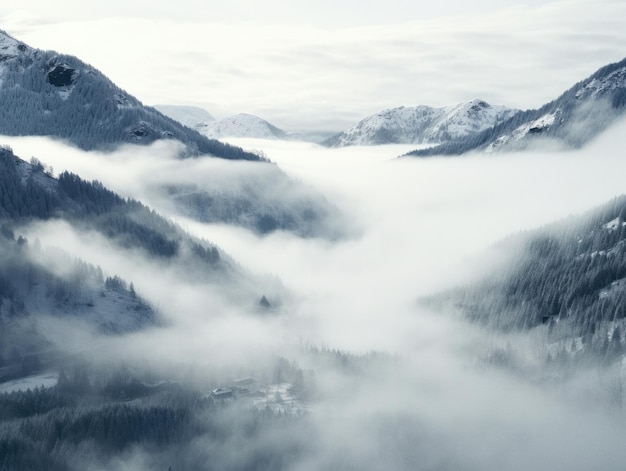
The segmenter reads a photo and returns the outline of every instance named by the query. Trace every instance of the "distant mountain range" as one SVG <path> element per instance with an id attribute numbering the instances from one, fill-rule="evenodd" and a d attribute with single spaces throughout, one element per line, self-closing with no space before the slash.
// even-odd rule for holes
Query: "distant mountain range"
<path id="1" fill-rule="evenodd" d="M 262 160 L 258 155 L 245 152 L 241 149 L 208 138 L 151 108 L 144 105 L 138 100 L 115 85 L 99 71 L 74 57 L 32 48 L 0 30 L 0 134 L 15 136 L 50 136 L 64 139 L 85 150 L 111 150 L 123 143 L 148 144 L 160 139 L 175 139 L 186 145 L 187 155 L 206 154 L 227 159 Z"/>
<path id="2" fill-rule="evenodd" d="M 348 130 L 323 141 L 322 145 L 330 147 L 341 147 L 353 145 L 378 145 L 387 144 L 440 143 L 471 135 L 500 123 L 514 115 L 519 111 L 501 106 L 493 106 L 479 99 L 449 107 L 436 108 L 423 105 L 412 107 L 401 107 L 385 110 L 365 118 Z"/>
<path id="3" fill-rule="evenodd" d="M 626 59 L 603 67 L 588 78 L 576 84 L 555 100 L 538 109 L 521 112 L 502 122 L 479 133 L 457 138 L 432 148 L 416 150 L 406 155 L 414 156 L 457 155 L 472 151 L 492 152 L 529 149 L 534 147 L 549 148 L 579 148 L 608 127 L 618 118 L 623 116 L 626 103 Z"/>
<path id="4" fill-rule="evenodd" d="M 210 138 L 252 138 L 285 140 L 290 138 L 288 134 L 260 117 L 250 114 L 242 113 L 226 117 L 218 121 L 204 109 L 197 107 L 170 105 L 156 105 L 155 108 L 170 117 Z"/>

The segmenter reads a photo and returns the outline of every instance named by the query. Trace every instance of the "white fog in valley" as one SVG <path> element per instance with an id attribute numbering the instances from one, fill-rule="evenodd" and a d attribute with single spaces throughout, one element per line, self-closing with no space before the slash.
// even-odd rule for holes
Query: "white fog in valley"
<path id="1" fill-rule="evenodd" d="M 247 178 L 253 164 L 202 158 L 175 161 L 177 148 L 164 142 L 145 148 L 127 147 L 113 154 L 87 153 L 44 138 L 0 138 L 26 161 L 32 156 L 53 167 L 55 175 L 67 169 L 88 180 L 95 179 L 124 196 L 136 198 L 175 221 L 193 235 L 210 240 L 259 278 L 259 297 L 265 293 L 279 311 L 260 317 L 232 303 L 229 294 L 183 278 L 136 253 L 122 252 L 99 237 L 54 221 L 23 227 L 24 234 L 46 246 L 71 246 L 76 255 L 128 280 L 164 315 L 164 326 L 117 338 L 99 338 L 81 328 L 49 323 L 50 338 L 67 338 L 67 329 L 75 329 L 70 350 L 106 350 L 108 356 L 158 364 L 167 373 L 183 366 L 198 375 L 205 366 L 253 370 L 277 354 L 298 362 L 303 368 L 314 370 L 319 396 L 308 405 L 308 449 L 296 462 L 293 469 L 370 469 L 567 470 L 620 469 L 626 459 L 624 413 L 598 399 L 594 372 L 583 373 L 564 388 L 553 387 L 480 365 L 479 358 L 491 347 L 511 340 L 487 333 L 448 312 L 429 312 L 417 299 L 475 280 L 499 263 L 507 263 L 507 254 L 493 246 L 509 235 L 537 227 L 599 205 L 624 192 L 623 138 L 626 122 L 621 121 L 582 150 L 555 153 L 546 151 L 433 159 L 395 158 L 415 146 L 350 147 L 332 150 L 308 143 L 249 140 L 229 141 L 246 149 L 260 149 L 288 175 L 323 194 L 342 214 L 341 228 L 347 236 L 338 240 L 299 237 L 283 232 L 260 236 L 241 228 L 216 224 L 205 224 L 177 215 L 153 189 L 161 184 L 225 184 Z M 357 355 L 382 354 L 359 373 L 347 373 L 310 353 L 310 348 L 336 349 Z M 145 451 L 138 450 L 111 463 L 109 469 L 149 469 Z M 260 438 L 256 446 L 289 438 L 278 434 Z M 520 340 L 532 356 L 533 340 Z"/>

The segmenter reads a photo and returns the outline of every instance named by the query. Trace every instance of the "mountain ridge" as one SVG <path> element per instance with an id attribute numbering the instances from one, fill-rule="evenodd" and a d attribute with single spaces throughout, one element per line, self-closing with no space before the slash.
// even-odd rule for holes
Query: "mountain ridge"
<path id="1" fill-rule="evenodd" d="M 33 48 L 0 30 L 0 100 L 4 103 L 0 110 L 0 134 L 16 136 L 35 135 L 61 138 L 84 150 L 112 150 L 121 144 L 149 144 L 160 139 L 172 139 L 182 142 L 186 149 L 184 156 L 210 155 L 218 158 L 259 161 L 263 159 L 257 155 L 248 153 L 237 147 L 210 139 L 166 116 L 153 108 L 145 106 L 136 98 L 115 85 L 101 72 L 76 57 Z"/>
<path id="2" fill-rule="evenodd" d="M 434 107 L 423 105 L 408 107 L 403 106 L 384 110 L 364 118 L 348 130 L 323 141 L 322 145 L 330 147 L 340 147 L 354 145 L 366 145 L 432 143 L 445 142 L 460 136 L 464 136 L 481 131 L 494 124 L 505 120 L 519 111 L 502 106 L 492 106 L 480 98 L 467 102 L 445 107 Z"/>
<path id="3" fill-rule="evenodd" d="M 405 155 L 410 156 L 458 155 L 472 151 L 480 151 L 493 152 L 511 150 L 516 151 L 528 149 L 535 145 L 564 148 L 580 148 L 613 123 L 619 116 L 623 115 L 626 104 L 626 57 L 620 61 L 609 64 L 599 69 L 587 78 L 578 82 L 555 99 L 537 109 L 522 111 L 509 119 L 477 134 L 455 140 L 427 149 L 418 149 Z"/>
<path id="4" fill-rule="evenodd" d="M 621 360 L 626 352 L 626 339 L 623 334 L 626 330 L 626 195 L 621 195 L 596 208 L 556 221 L 541 228 L 510 236 L 492 248 L 507 253 L 506 261 L 474 282 L 424 300 L 425 304 L 459 312 L 467 319 L 488 329 L 503 334 L 529 333 L 537 336 L 544 349 L 534 352 L 540 364 L 555 361 L 576 364 L 582 362 L 612 364 Z"/>

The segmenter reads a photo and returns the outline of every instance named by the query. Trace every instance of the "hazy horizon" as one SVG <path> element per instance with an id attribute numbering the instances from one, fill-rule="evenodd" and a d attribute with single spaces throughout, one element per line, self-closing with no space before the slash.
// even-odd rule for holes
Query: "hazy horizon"
<path id="1" fill-rule="evenodd" d="M 243 112 L 257 115 L 285 130 L 295 132 L 336 132 L 344 130 L 365 116 L 390 107 L 419 105 L 444 106 L 479 98 L 494 104 L 523 109 L 540 107 L 605 64 L 622 60 L 626 49 L 626 5 L 616 1 L 567 0 L 554 2 L 537 0 L 523 4 L 486 0 L 470 5 L 451 0 L 427 6 L 403 1 L 368 3 L 367 7 L 348 0 L 335 4 L 294 4 L 244 2 L 222 4 L 186 2 L 145 6 L 141 1 L 117 2 L 95 7 L 66 0 L 50 4 L 36 0 L 21 2 L 19 8 L 0 6 L 0 25 L 10 34 L 34 47 L 75 55 L 99 69 L 116 83 L 148 105 L 165 104 L 201 106 L 218 118 Z"/>

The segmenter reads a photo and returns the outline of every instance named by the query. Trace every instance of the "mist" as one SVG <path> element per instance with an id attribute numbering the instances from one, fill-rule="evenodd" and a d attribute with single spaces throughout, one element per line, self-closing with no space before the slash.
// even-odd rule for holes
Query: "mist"
<path id="1" fill-rule="evenodd" d="M 260 374 L 279 355 L 315 372 L 317 393 L 298 424 L 281 422 L 265 433 L 219 448 L 205 435 L 187 445 L 180 467 L 215 456 L 216 467 L 236 468 L 237 459 L 260 447 L 297 449 L 283 465 L 289 469 L 458 469 L 479 470 L 618 469 L 625 460 L 623 411 L 604 401 L 595 372 L 585 372 L 567 384 L 567 391 L 480 364 L 481 354 L 512 339 L 468 323 L 453 313 L 431 312 L 415 300 L 477 279 L 508 259 L 509 254 L 494 245 L 508 235 L 535 228 L 604 203 L 624 191 L 623 177 L 626 166 L 622 151 L 626 122 L 622 121 L 581 150 L 564 152 L 541 151 L 428 159 L 396 158 L 414 146 L 391 146 L 327 149 L 309 143 L 248 140 L 229 141 L 246 149 L 260 149 L 285 172 L 320 192 L 339 209 L 351 237 L 333 241 L 298 237 L 284 230 L 261 236 L 245 229 L 221 224 L 204 224 L 179 215 L 152 191 L 155 185 L 205 181 L 226 186 L 233 181 L 246 181 L 253 165 L 209 159 L 175 161 L 176 146 L 160 143 L 147 148 L 126 147 L 112 154 L 86 153 L 47 139 L 1 138 L 25 159 L 34 156 L 58 172 L 68 169 L 86 179 L 97 179 L 124 196 L 136 198 L 180 224 L 188 232 L 216 244 L 246 269 L 268 282 L 258 288 L 278 309 L 270 314 L 258 315 L 251 306 L 246 309 L 207 284 L 189 282 L 137 253 L 124 252 L 101 237 L 55 221 L 23 227 L 24 234 L 46 246 L 71 246 L 75 254 L 135 283 L 138 293 L 156 306 L 166 319 L 164 326 L 119 337 L 104 337 L 72 326 L 73 352 L 107 352 L 107 360 L 147 363 L 173 378 L 180 378 L 181 365 L 197 379 L 207 371 L 220 370 L 222 377 Z M 163 456 L 139 448 L 108 463 L 109 469 L 151 469 Z M 70 327 L 52 322 L 47 329 L 52 340 L 62 345 Z M 324 359 L 323 350 L 342 351 L 351 356 L 346 365 Z M 247 412 L 236 409 L 233 421 L 239 423 Z M 537 347 L 529 339 L 516 343 L 530 349 Z"/>

